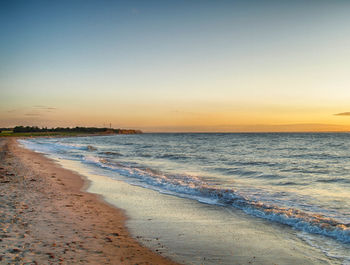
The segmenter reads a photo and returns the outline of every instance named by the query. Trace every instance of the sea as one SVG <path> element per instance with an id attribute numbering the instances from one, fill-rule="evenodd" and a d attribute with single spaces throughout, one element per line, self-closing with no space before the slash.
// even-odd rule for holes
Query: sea
<path id="1" fill-rule="evenodd" d="M 90 181 L 88 191 L 99 194 L 109 203 L 124 210 L 128 218 L 127 225 L 132 234 L 140 243 L 165 256 L 184 264 L 350 264 L 350 133 L 145 133 L 134 135 L 119 135 L 55 138 L 35 138 L 18 140 L 25 147 L 44 154 L 67 168 L 78 172 Z"/>

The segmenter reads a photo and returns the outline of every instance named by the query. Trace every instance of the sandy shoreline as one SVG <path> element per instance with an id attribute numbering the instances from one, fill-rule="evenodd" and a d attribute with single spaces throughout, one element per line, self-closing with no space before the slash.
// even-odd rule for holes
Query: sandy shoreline
<path id="1" fill-rule="evenodd" d="M 0 139 L 0 264 L 177 264 L 144 247 L 131 237 L 125 225 L 126 218 L 122 210 L 117 209 L 104 202 L 96 195 L 82 191 L 86 184 L 81 176 L 61 167 L 53 161 L 39 154 L 23 148 L 19 146 L 14 138 Z"/>

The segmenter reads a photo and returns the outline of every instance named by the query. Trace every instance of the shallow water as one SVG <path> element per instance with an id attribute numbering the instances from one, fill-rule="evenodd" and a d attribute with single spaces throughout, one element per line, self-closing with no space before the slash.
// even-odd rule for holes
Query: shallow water
<path id="1" fill-rule="evenodd" d="M 258 226 L 264 223 L 263 237 L 271 242 L 266 231 L 282 224 L 283 230 L 282 234 L 290 234 L 294 245 L 304 242 L 316 253 L 324 255 L 332 264 L 336 262 L 347 264 L 350 259 L 350 174 L 350 134 L 274 134 L 161 134 L 121 135 L 97 137 L 37 139 L 21 141 L 28 147 L 61 159 L 78 162 L 80 169 L 88 168 L 90 173 L 106 176 L 111 181 L 122 181 L 130 184 L 123 190 L 134 189 L 132 185 L 142 187 L 142 196 L 150 198 L 164 196 L 172 201 L 180 200 L 178 216 L 182 214 L 189 204 L 194 207 L 191 211 L 197 214 L 205 208 L 205 212 L 214 212 L 215 220 L 209 216 L 205 215 L 211 221 L 204 224 L 199 231 L 208 228 L 207 236 L 213 238 L 221 234 L 216 227 L 220 227 L 223 235 L 230 230 L 231 225 L 226 216 L 228 212 L 235 213 L 232 220 L 249 218 L 249 223 L 258 222 Z M 198 217 L 185 215 L 187 221 L 193 226 Z M 131 212 L 132 202 L 123 205 L 116 205 Z M 194 241 L 198 243 L 194 234 L 189 233 L 186 241 Z M 141 216 L 130 220 L 140 220 L 139 226 L 144 227 Z M 248 228 L 242 235 L 247 234 L 254 229 Z M 168 212 L 168 206 L 161 208 L 163 212 Z M 219 251 L 218 259 L 226 256 Z M 170 246 L 171 252 L 180 246 Z M 166 227 L 174 222 L 166 220 Z M 214 248 L 222 244 L 218 243 L 210 246 Z M 144 195 L 151 191 L 152 196 Z M 238 226 L 233 226 L 235 232 Z"/>

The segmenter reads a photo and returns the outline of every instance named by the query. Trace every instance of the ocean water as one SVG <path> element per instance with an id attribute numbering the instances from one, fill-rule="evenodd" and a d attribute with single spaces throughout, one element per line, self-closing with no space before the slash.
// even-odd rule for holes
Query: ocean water
<path id="1" fill-rule="evenodd" d="M 280 133 L 188 134 L 153 134 L 58 138 L 40 138 L 19 140 L 26 147 L 49 155 L 54 158 L 73 161 L 95 173 L 101 174 L 111 180 L 119 181 L 164 195 L 182 199 L 183 205 L 188 201 L 195 201 L 218 212 L 215 216 L 219 219 L 227 217 L 219 211 L 239 211 L 242 216 L 246 215 L 249 220 L 263 220 L 264 225 L 288 227 L 303 242 L 329 259 L 329 264 L 350 264 L 350 133 Z M 203 206 L 197 206 L 198 211 L 202 211 Z M 225 220 L 225 224 L 228 228 L 230 223 Z M 190 261 L 184 257 L 185 262 Z"/>

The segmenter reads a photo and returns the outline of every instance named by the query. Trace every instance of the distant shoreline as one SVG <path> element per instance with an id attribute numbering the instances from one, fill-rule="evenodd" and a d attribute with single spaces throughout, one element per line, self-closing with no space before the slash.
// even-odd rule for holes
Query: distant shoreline
<path id="1" fill-rule="evenodd" d="M 51 138 L 56 138 L 75 137 L 79 137 L 98 136 L 105 136 L 120 135 L 124 135 L 126 134 L 111 133 L 105 134 L 107 133 L 92 133 L 94 134 L 88 133 L 14 133 L 10 135 L 1 135 L 1 132 L 0 135 L 0 139 L 1 137 L 5 138 L 9 137 L 22 138 L 32 138 L 36 137 Z"/>
<path id="2" fill-rule="evenodd" d="M 73 133 L 61 132 L 36 132 L 14 133 L 0 133 L 0 138 L 12 137 L 25 138 L 39 137 L 48 138 L 55 137 L 59 138 L 66 137 L 77 137 L 100 136 L 123 135 L 146 134 L 248 134 L 305 134 L 349 134 L 349 131 L 326 131 L 328 132 L 323 131 L 319 132 L 310 131 L 308 132 L 155 132 L 121 133 L 87 133 L 77 132 Z"/>
<path id="3" fill-rule="evenodd" d="M 0 137 L 40 137 L 44 136 L 48 137 L 52 136 L 56 137 L 85 136 L 105 135 L 124 134 L 140 134 L 144 133 L 141 130 L 129 129 L 100 128 L 96 127 L 77 127 L 69 128 L 71 127 L 64 128 L 60 127 L 52 128 L 40 128 L 36 126 L 17 126 L 13 128 L 0 128 Z"/>

